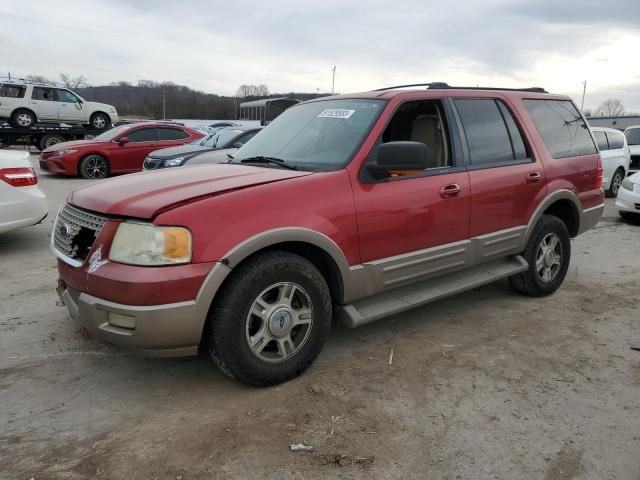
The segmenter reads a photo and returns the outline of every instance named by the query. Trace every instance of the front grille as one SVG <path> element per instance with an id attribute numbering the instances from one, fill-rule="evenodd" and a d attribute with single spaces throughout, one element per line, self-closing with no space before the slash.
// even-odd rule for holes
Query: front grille
<path id="1" fill-rule="evenodd" d="M 107 217 L 84 210 L 66 203 L 63 209 L 59 213 L 53 231 L 53 244 L 55 249 L 66 257 L 76 260 L 84 261 L 86 258 L 96 238 L 107 221 Z"/>
<path id="2" fill-rule="evenodd" d="M 146 157 L 144 161 L 143 168 L 149 170 L 157 169 L 162 167 L 163 159 L 151 157 Z"/>
<path id="3" fill-rule="evenodd" d="M 631 162 L 629 168 L 630 171 L 636 171 L 640 170 L 640 155 L 632 155 L 631 158 Z"/>

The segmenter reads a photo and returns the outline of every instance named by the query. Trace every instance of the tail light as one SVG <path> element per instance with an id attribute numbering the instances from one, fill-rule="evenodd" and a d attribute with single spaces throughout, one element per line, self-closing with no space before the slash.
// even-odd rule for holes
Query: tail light
<path id="1" fill-rule="evenodd" d="M 0 179 L 12 186 L 17 187 L 29 186 L 36 185 L 38 182 L 35 172 L 32 168 L 6 168 L 4 169 L 0 169 Z"/>
<path id="2" fill-rule="evenodd" d="M 602 161 L 600 157 L 598 157 L 597 164 L 597 170 L 595 180 L 595 184 L 594 189 L 598 189 L 602 188 L 603 178 L 603 170 Z"/>

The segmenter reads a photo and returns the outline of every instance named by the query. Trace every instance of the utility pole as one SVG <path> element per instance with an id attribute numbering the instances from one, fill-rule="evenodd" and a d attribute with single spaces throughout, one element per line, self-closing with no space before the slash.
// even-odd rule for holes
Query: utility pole
<path id="1" fill-rule="evenodd" d="M 331 93 L 333 96 L 335 89 L 335 76 L 336 66 L 334 65 L 332 69 L 332 89 Z"/>
<path id="2" fill-rule="evenodd" d="M 584 108 L 584 101 L 585 97 L 587 80 L 581 83 L 583 83 L 583 90 L 581 104 L 581 112 Z"/>

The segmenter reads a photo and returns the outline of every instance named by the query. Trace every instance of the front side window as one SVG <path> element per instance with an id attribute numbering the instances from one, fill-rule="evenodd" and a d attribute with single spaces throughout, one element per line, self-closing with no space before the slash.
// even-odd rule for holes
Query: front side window
<path id="1" fill-rule="evenodd" d="M 249 132 L 243 135 L 236 140 L 237 143 L 240 143 L 244 145 L 246 143 L 254 137 L 258 132 L 258 130 L 250 132 Z"/>
<path id="2" fill-rule="evenodd" d="M 79 99 L 72 93 L 67 90 L 61 89 L 56 89 L 57 97 L 59 102 L 72 103 L 78 103 Z"/>
<path id="3" fill-rule="evenodd" d="M 501 101 L 494 99 L 455 99 L 455 104 L 461 119 L 466 137 L 471 162 L 472 166 L 478 165 L 485 166 L 496 164 L 506 164 L 528 160 L 528 155 L 523 138 L 511 113 Z"/>
<path id="4" fill-rule="evenodd" d="M 523 104 L 531 116 L 548 150 L 554 159 L 593 154 L 597 152 L 595 145 L 586 122 L 572 102 L 568 100 L 523 100 Z"/>
<path id="5" fill-rule="evenodd" d="M 32 99 L 36 100 L 47 101 L 55 101 L 54 92 L 54 88 L 44 87 L 33 87 L 32 95 Z"/>
<path id="6" fill-rule="evenodd" d="M 232 141 L 243 133 L 243 130 L 232 129 L 230 128 L 226 128 L 219 131 L 214 134 L 213 145 L 214 146 L 219 148 L 224 146 Z"/>
<path id="7" fill-rule="evenodd" d="M 26 90 L 26 86 L 20 85 L 6 84 L 2 84 L 0 87 L 0 97 L 19 98 L 24 98 Z"/>
<path id="8" fill-rule="evenodd" d="M 184 131 L 179 129 L 173 128 L 158 128 L 158 140 L 162 141 L 165 140 L 180 140 L 188 138 L 190 136 Z"/>
<path id="9" fill-rule="evenodd" d="M 132 131 L 126 135 L 130 143 L 156 141 L 156 128 L 143 128 L 136 130 Z"/>
<path id="10" fill-rule="evenodd" d="M 612 132 L 607 132 L 606 134 L 608 139 L 609 145 L 611 149 L 622 149 L 624 146 L 624 136 L 622 133 Z"/>
<path id="11" fill-rule="evenodd" d="M 625 137 L 626 135 L 628 145 L 640 145 L 640 128 L 634 128 L 625 131 Z"/>
<path id="12" fill-rule="evenodd" d="M 609 149 L 608 141 L 607 140 L 607 136 L 605 132 L 599 131 L 594 131 L 592 132 L 596 141 L 599 151 L 604 151 Z"/>
<path id="13" fill-rule="evenodd" d="M 288 109 L 279 116 L 234 155 L 236 162 L 246 159 L 261 156 L 278 158 L 303 170 L 316 171 L 329 171 L 341 168 L 349 162 L 370 130 L 384 108 L 386 101 L 377 99 L 339 99 L 337 100 L 325 100 L 299 104 Z"/>

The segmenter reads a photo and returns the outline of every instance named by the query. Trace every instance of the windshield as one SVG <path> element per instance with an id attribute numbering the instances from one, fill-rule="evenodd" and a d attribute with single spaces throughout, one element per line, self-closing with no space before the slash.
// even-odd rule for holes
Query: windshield
<path id="1" fill-rule="evenodd" d="M 208 147 L 213 147 L 215 144 L 216 139 L 216 135 L 214 134 L 210 134 L 206 136 L 206 137 L 198 139 L 190 143 L 193 145 L 203 146 Z"/>
<path id="2" fill-rule="evenodd" d="M 640 128 L 633 128 L 635 129 L 630 129 L 625 132 L 625 135 L 627 139 L 628 145 L 640 145 Z"/>
<path id="3" fill-rule="evenodd" d="M 215 132 L 213 136 L 215 137 L 213 146 L 220 147 L 226 144 L 234 139 L 244 132 L 244 130 L 240 130 L 229 128 L 224 128 Z"/>
<path id="4" fill-rule="evenodd" d="M 94 136 L 94 140 L 99 141 L 108 141 L 112 140 L 117 136 L 127 131 L 131 126 L 119 126 L 121 127 L 116 127 L 109 130 L 95 137 Z"/>
<path id="5" fill-rule="evenodd" d="M 341 168 L 349 162 L 384 107 L 385 101 L 366 99 L 345 99 L 321 101 L 301 104 L 288 109 L 245 145 L 234 154 L 234 163 L 253 157 L 275 157 L 304 170 L 319 171 L 327 171 Z"/>

